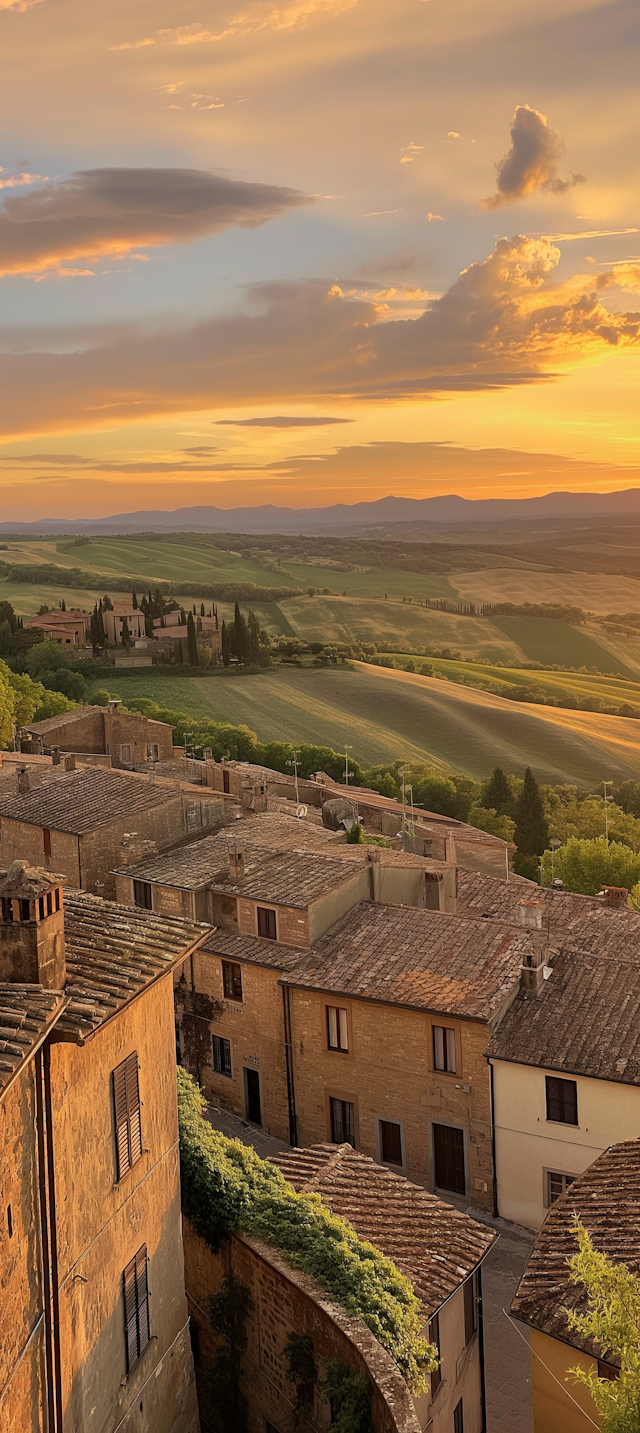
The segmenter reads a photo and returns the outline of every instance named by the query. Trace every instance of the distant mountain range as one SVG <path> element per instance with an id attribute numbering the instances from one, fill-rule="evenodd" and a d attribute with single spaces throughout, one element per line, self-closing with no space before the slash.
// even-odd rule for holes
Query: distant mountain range
<path id="1" fill-rule="evenodd" d="M 591 517 L 625 515 L 640 517 L 640 487 L 608 493 L 553 492 L 539 497 L 520 499 L 467 499 L 454 494 L 420 499 L 389 496 L 375 501 L 304 509 L 283 508 L 270 505 L 224 509 L 208 506 L 183 507 L 172 511 L 144 510 L 99 518 L 45 518 L 32 522 L 0 522 L 0 532 L 5 535 L 22 533 L 47 534 L 105 535 L 155 531 L 184 532 L 205 531 L 259 533 L 305 533 L 379 529 L 396 523 L 443 524 L 496 522 L 511 519 Z"/>

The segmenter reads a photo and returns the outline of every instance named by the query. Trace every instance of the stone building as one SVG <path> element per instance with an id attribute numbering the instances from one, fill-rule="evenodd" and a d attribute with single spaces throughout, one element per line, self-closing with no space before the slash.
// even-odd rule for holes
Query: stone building
<path id="1" fill-rule="evenodd" d="M 380 1168 L 347 1146 L 321 1145 L 280 1155 L 274 1160 L 297 1192 L 317 1193 L 331 1212 L 348 1220 L 360 1237 L 372 1243 L 396 1263 L 413 1284 L 424 1315 L 424 1334 L 440 1347 L 440 1369 L 432 1375 L 430 1391 L 414 1400 L 392 1359 L 360 1318 L 348 1315 L 312 1278 L 292 1268 L 278 1251 L 247 1236 L 231 1235 L 215 1256 L 186 1221 L 185 1256 L 188 1304 L 199 1333 L 200 1356 L 196 1365 L 203 1415 L 208 1416 L 206 1368 L 215 1350 L 212 1328 L 202 1311 L 229 1268 L 251 1293 L 252 1306 L 246 1325 L 246 1350 L 241 1385 L 247 1399 L 249 1433 L 296 1427 L 295 1387 L 290 1378 L 285 1346 L 291 1333 L 310 1337 L 319 1377 L 312 1393 L 312 1426 L 327 1428 L 331 1414 L 318 1386 L 327 1357 L 337 1357 L 370 1379 L 373 1433 L 417 1433 L 426 1426 L 438 1433 L 464 1427 L 464 1433 L 482 1433 L 484 1422 L 481 1264 L 496 1237 L 492 1231 L 395 1174 Z"/>
<path id="2" fill-rule="evenodd" d="M 23 625 L 25 629 L 37 629 L 41 631 L 45 641 L 57 641 L 61 646 L 82 647 L 86 645 L 92 614 L 77 610 L 64 610 L 57 608 L 24 620 Z"/>
<path id="3" fill-rule="evenodd" d="M 109 896 L 115 894 L 113 868 L 140 851 L 140 842 L 167 849 L 212 821 L 217 824 L 220 818 L 220 801 L 204 792 L 196 796 L 192 788 L 182 789 L 178 783 L 151 780 L 148 776 L 91 767 L 68 770 L 53 767 L 48 779 L 31 789 L 28 771 L 17 775 L 18 790 L 11 796 L 3 789 L 0 795 L 0 859 L 6 864 L 22 858 L 62 872 L 73 885 Z"/>
<path id="4" fill-rule="evenodd" d="M 146 633 L 144 613 L 138 608 L 134 608 L 130 600 L 114 602 L 111 608 L 103 610 L 102 617 L 105 636 L 107 642 L 113 645 L 121 645 L 124 626 L 126 620 L 131 642 L 145 637 Z"/>
<path id="5" fill-rule="evenodd" d="M 345 1142 L 430 1189 L 441 1189 L 491 1211 L 494 1207 L 491 1087 L 485 1053 L 490 1035 L 519 988 L 523 965 L 532 956 L 528 931 L 490 921 L 469 920 L 440 912 L 362 903 L 345 916 L 281 979 L 288 1008 L 290 1057 L 297 1143 Z"/>
<path id="6" fill-rule="evenodd" d="M 576 1214 L 588 1231 L 597 1250 L 638 1275 L 640 1271 L 640 1141 L 635 1139 L 610 1146 L 552 1205 L 529 1258 L 511 1306 L 511 1314 L 529 1328 L 531 1344 L 531 1376 L 533 1395 L 534 1433 L 590 1433 L 601 1421 L 588 1390 L 571 1376 L 571 1369 L 577 1367 L 606 1379 L 616 1379 L 620 1362 L 615 1353 L 583 1338 L 568 1324 L 567 1309 L 586 1314 L 587 1302 L 585 1287 L 571 1282 L 568 1261 L 578 1248 L 573 1226 Z"/>
<path id="7" fill-rule="evenodd" d="M 122 908 L 76 890 L 63 896 L 63 877 L 16 862 L 0 875 L 0 1285 L 2 1289 L 3 1337 L 0 1343 L 0 1427 L 8 1433 L 163 1433 L 199 1433 L 185 1294 L 181 1228 L 173 1010 L 173 976 L 204 934 L 200 927 Z"/>
<path id="8" fill-rule="evenodd" d="M 173 759 L 173 735 L 171 726 L 136 713 L 122 711 L 120 701 L 113 699 L 106 707 L 90 706 L 27 725 L 23 730 L 23 743 L 29 744 L 33 754 L 51 754 L 56 748 L 63 753 L 86 754 L 102 754 L 110 756 L 113 768 L 131 769 L 147 763 Z"/>

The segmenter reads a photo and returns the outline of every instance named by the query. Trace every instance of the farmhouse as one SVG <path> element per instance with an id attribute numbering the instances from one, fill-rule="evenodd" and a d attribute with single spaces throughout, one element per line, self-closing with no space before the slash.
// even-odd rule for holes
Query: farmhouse
<path id="1" fill-rule="evenodd" d="M 130 769 L 147 763 L 173 759 L 173 735 L 171 726 L 163 722 L 155 721 L 137 713 L 122 711 L 120 702 L 114 698 L 106 707 L 90 706 L 27 725 L 23 730 L 34 754 L 51 754 L 57 747 L 58 751 L 79 754 L 102 754 L 110 756 L 113 768 Z"/>
<path id="2" fill-rule="evenodd" d="M 79 610 L 64 610 L 56 608 L 31 618 L 24 618 L 23 625 L 25 629 L 39 629 L 42 633 L 44 640 L 58 642 L 61 646 L 80 647 L 85 646 L 92 615 Z"/>
<path id="3" fill-rule="evenodd" d="M 112 1433 L 126 1424 L 147 1433 L 197 1433 L 199 1426 L 184 1288 L 173 1033 L 173 974 L 203 936 L 200 927 L 122 908 L 78 891 L 63 896 L 63 877 L 17 862 L 0 874 L 0 1282 L 3 1292 L 3 1337 L 0 1350 L 0 1427 L 13 1430 L 65 1428 L 66 1433 L 85 1433 L 100 1408 L 100 1427 Z"/>

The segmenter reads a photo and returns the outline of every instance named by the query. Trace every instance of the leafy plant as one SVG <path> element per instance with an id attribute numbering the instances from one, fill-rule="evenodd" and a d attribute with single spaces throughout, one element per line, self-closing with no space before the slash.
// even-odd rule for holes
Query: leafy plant
<path id="1" fill-rule="evenodd" d="M 395 1360 L 412 1392 L 425 1391 L 428 1373 L 437 1365 L 437 1350 L 421 1337 L 422 1319 L 418 1300 L 411 1284 L 390 1259 L 358 1236 L 350 1224 L 330 1213 L 315 1193 L 296 1194 L 277 1167 L 261 1160 L 253 1150 L 216 1132 L 201 1115 L 205 1100 L 194 1080 L 179 1066 L 177 1073 L 183 1207 L 196 1232 L 216 1251 L 228 1230 L 249 1233 L 278 1248 L 292 1267 L 300 1268 L 315 1277 L 325 1290 L 352 1315 L 359 1315 Z"/>
<path id="2" fill-rule="evenodd" d="M 318 1375 L 314 1354 L 313 1341 L 310 1336 L 291 1332 L 287 1340 L 284 1351 L 287 1360 L 289 1377 L 296 1390 L 294 1418 L 294 1425 L 296 1429 L 312 1410 L 314 1390 Z"/>
<path id="3" fill-rule="evenodd" d="M 241 1389 L 240 1377 L 243 1351 L 246 1347 L 245 1321 L 253 1305 L 248 1289 L 231 1273 L 225 1276 L 219 1293 L 209 1300 L 209 1317 L 214 1328 L 225 1340 L 226 1346 L 216 1354 L 207 1373 L 207 1393 L 211 1402 L 212 1411 L 222 1433 L 246 1433 L 248 1405 Z"/>
<path id="4" fill-rule="evenodd" d="M 321 1392 L 330 1402 L 332 1419 L 331 1426 L 335 1433 L 372 1433 L 373 1427 L 371 1412 L 371 1385 L 365 1373 L 359 1374 L 347 1363 L 335 1358 L 330 1358 L 327 1362 L 324 1376 L 320 1385 Z"/>
<path id="5" fill-rule="evenodd" d="M 620 1377 L 612 1380 L 600 1378 L 596 1372 L 577 1367 L 569 1370 L 575 1380 L 587 1387 L 602 1421 L 601 1426 L 602 1433 L 640 1433 L 640 1278 L 621 1263 L 615 1264 L 604 1254 L 595 1249 L 589 1233 L 577 1216 L 572 1226 L 578 1242 L 578 1250 L 569 1260 L 572 1282 L 585 1286 L 588 1297 L 588 1312 L 583 1315 L 567 1309 L 570 1326 L 583 1338 L 594 1341 L 601 1348 L 605 1359 L 615 1358 L 620 1363 Z"/>

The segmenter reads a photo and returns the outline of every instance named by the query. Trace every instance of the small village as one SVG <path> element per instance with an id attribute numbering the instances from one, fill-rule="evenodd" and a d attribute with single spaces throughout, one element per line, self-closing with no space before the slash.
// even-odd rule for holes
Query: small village
<path id="1" fill-rule="evenodd" d="M 5 1316 L 0 1367 L 0 1428 L 54 1433 L 227 1430 L 268 1433 L 338 1428 L 348 1433 L 518 1433 L 532 1405 L 536 1430 L 584 1433 L 595 1424 L 588 1377 L 617 1379 L 621 1360 L 576 1325 L 588 1302 L 571 1273 L 577 1216 L 603 1252 L 633 1268 L 639 1263 L 640 917 L 617 886 L 590 897 L 538 886 L 510 870 L 510 844 L 486 832 L 315 772 L 311 779 L 174 748 L 171 726 L 124 709 L 116 699 L 27 725 L 0 764 L 0 1283 Z M 486 1278 L 514 1237 L 522 1253 L 505 1308 L 487 1316 Z"/>

